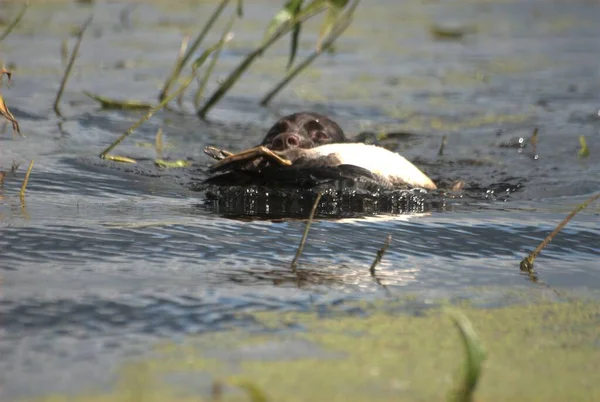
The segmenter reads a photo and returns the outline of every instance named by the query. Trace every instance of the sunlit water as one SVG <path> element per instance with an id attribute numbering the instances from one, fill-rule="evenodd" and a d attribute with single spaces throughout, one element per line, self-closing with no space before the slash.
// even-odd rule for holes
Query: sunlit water
<path id="1" fill-rule="evenodd" d="M 320 308 L 350 300 L 385 297 L 386 293 L 370 276 L 367 269 L 389 233 L 393 241 L 377 272 L 391 294 L 415 294 L 420 298 L 477 297 L 471 289 L 484 287 L 502 290 L 539 288 L 518 270 L 518 262 L 543 239 L 568 212 L 600 188 L 600 72 L 598 68 L 600 4 L 587 1 L 524 1 L 492 2 L 380 2 L 360 8 L 355 23 L 331 55 L 326 55 L 273 101 L 272 110 L 257 107 L 258 100 L 282 75 L 286 62 L 287 42 L 268 53 L 210 115 L 211 123 L 201 122 L 193 114 L 159 113 L 114 152 L 140 159 L 138 166 L 103 162 L 95 156 L 139 117 L 137 112 L 103 111 L 81 93 L 86 90 L 106 96 L 153 101 L 179 47 L 182 32 L 194 33 L 213 5 L 182 5 L 170 10 L 160 5 L 95 2 L 93 7 L 61 2 L 57 5 L 31 5 L 19 28 L 2 43 L 0 58 L 16 65 L 13 86 L 1 90 L 27 138 L 11 135 L 9 127 L 0 137 L 0 166 L 7 171 L 14 160 L 22 166 L 0 186 L 0 394 L 3 400 L 58 391 L 76 391 L 92 384 L 110 384 L 112 370 L 125 359 L 142 354 L 154 341 L 236 326 L 251 329 L 256 323 L 244 312 Z M 308 215 L 310 201 L 285 209 L 259 204 L 232 209 L 191 188 L 203 179 L 208 160 L 201 151 L 208 144 L 235 150 L 256 144 L 276 117 L 296 110 L 316 110 L 330 114 L 350 133 L 365 131 L 409 132 L 395 146 L 442 184 L 464 179 L 469 189 L 464 195 L 433 195 L 408 214 L 371 206 L 356 210 L 356 203 L 329 205 L 314 222 L 300 264 L 300 281 L 289 268 L 304 229 L 304 221 L 279 218 Z M 598 205 L 579 214 L 540 256 L 536 264 L 542 280 L 551 287 L 583 291 L 600 288 L 600 230 Z M 263 28 L 275 9 L 273 2 L 251 3 L 236 30 L 237 41 L 225 52 L 217 76 L 220 80 L 262 38 Z M 94 18 L 63 100 L 63 120 L 50 111 L 61 73 L 60 41 L 93 10 Z M 160 170 L 152 165 L 155 152 L 151 145 L 158 127 L 164 128 L 168 157 L 194 160 L 193 169 Z M 477 28 L 461 41 L 434 41 L 429 30 L 433 24 L 463 24 Z M 36 159 L 24 204 L 19 201 L 18 193 L 29 159 Z M 308 55 L 316 39 L 317 26 L 305 30 L 300 57 Z M 515 147 L 519 137 L 529 138 L 534 127 L 540 128 L 537 149 Z M 592 157 L 578 159 L 579 135 L 585 135 Z M 14 16 L 20 5 L 3 8 L 0 15 Z M 449 138 L 442 157 L 437 156 L 443 134 Z"/>

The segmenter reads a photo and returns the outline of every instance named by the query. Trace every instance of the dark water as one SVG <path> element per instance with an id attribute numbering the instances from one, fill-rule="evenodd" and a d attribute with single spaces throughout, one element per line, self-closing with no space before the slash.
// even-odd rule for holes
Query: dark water
<path id="1" fill-rule="evenodd" d="M 600 136 L 599 3 L 588 1 L 523 1 L 377 2 L 359 9 L 356 21 L 332 55 L 326 55 L 275 100 L 270 110 L 257 107 L 257 100 L 278 80 L 286 64 L 287 43 L 269 52 L 210 115 L 210 123 L 199 121 L 193 114 L 159 113 L 115 151 L 142 160 L 137 166 L 103 162 L 94 157 L 139 117 L 135 112 L 103 111 L 81 93 L 86 90 L 106 96 L 153 101 L 178 49 L 183 32 L 192 33 L 214 6 L 192 2 L 170 7 L 156 3 L 96 2 L 90 7 L 68 2 L 32 5 L 21 24 L 0 46 L 0 59 L 16 65 L 13 86 L 1 90 L 27 138 L 18 138 L 7 129 L 0 137 L 0 166 L 6 171 L 14 160 L 22 165 L 0 188 L 0 390 L 3 400 L 48 393 L 77 391 L 89 385 L 110 384 L 112 370 L 127 358 L 139 356 L 155 341 L 237 326 L 250 329 L 256 325 L 247 312 L 323 307 L 351 300 L 385 297 L 385 293 L 370 277 L 367 269 L 388 233 L 394 240 L 380 268 L 380 277 L 393 295 L 416 294 L 419 298 L 474 297 L 482 286 L 498 293 L 539 288 L 518 272 L 518 263 L 574 207 L 600 189 Z M 431 195 L 405 215 L 388 206 L 351 200 L 344 204 L 332 199 L 313 226 L 300 264 L 301 280 L 296 281 L 289 267 L 304 229 L 303 221 L 274 219 L 288 214 L 302 216 L 311 207 L 308 201 L 289 207 L 240 194 L 246 201 L 214 202 L 205 192 L 189 190 L 203 177 L 208 161 L 201 151 L 208 144 L 235 150 L 256 144 L 276 117 L 296 110 L 317 110 L 331 115 L 350 133 L 364 131 L 405 132 L 392 145 L 442 184 L 464 179 L 468 192 Z M 543 281 L 552 288 L 582 291 L 600 289 L 600 207 L 593 205 L 578 215 L 542 254 L 536 263 Z M 224 52 L 217 76 L 220 80 L 262 37 L 262 28 L 275 9 L 272 2 L 249 2 L 230 48 Z M 60 41 L 93 10 L 94 18 L 63 100 L 65 119 L 58 119 L 50 110 L 61 74 Z M 153 167 L 154 149 L 148 146 L 161 126 L 170 145 L 166 157 L 194 160 L 193 169 L 161 170 Z M 464 25 L 475 29 L 461 41 L 434 41 L 429 30 L 434 24 Z M 36 159 L 24 206 L 18 194 L 28 160 Z M 537 149 L 514 147 L 520 137 L 529 138 L 535 126 L 539 128 Z M 315 40 L 317 26 L 306 30 L 300 56 L 308 55 Z M 578 159 L 579 135 L 585 135 L 592 156 Z M 3 17 L 15 15 L 20 5 L 8 4 L 0 12 Z M 448 135 L 443 157 L 437 157 L 442 135 Z M 336 221 L 327 211 L 349 218 Z M 274 218 L 248 221 L 249 215 Z"/>

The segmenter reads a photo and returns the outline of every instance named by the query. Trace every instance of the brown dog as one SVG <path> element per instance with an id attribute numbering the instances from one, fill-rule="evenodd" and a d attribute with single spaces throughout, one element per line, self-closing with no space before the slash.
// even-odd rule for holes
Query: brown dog
<path id="1" fill-rule="evenodd" d="M 275 151 L 282 151 L 294 148 L 300 148 L 307 149 L 322 145 L 333 143 L 344 143 L 348 141 L 339 125 L 327 117 L 317 113 L 307 112 L 298 112 L 282 118 L 272 126 L 263 140 L 260 145 L 264 146 Z"/>

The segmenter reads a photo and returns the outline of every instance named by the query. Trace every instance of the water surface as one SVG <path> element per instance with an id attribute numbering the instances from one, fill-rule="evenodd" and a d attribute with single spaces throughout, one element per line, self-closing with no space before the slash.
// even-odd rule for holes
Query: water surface
<path id="1" fill-rule="evenodd" d="M 600 4 L 587 1 L 402 2 L 380 1 L 358 9 L 357 19 L 331 55 L 327 53 L 265 109 L 257 106 L 259 98 L 282 76 L 287 58 L 287 42 L 267 53 L 203 123 L 193 115 L 190 99 L 185 98 L 187 113 L 161 112 L 121 145 L 116 153 L 140 159 L 136 166 L 101 161 L 95 156 L 139 117 L 138 112 L 104 111 L 82 93 L 83 89 L 109 97 L 132 98 L 153 102 L 177 52 L 183 34 L 194 34 L 215 4 L 189 1 L 172 7 L 160 2 L 97 1 L 90 5 L 61 1 L 32 4 L 19 27 L 1 44 L 0 59 L 15 66 L 13 86 L 1 90 L 27 138 L 12 135 L 9 128 L 0 136 L 0 167 L 9 169 L 13 160 L 22 166 L 0 186 L 0 315 L 0 392 L 4 401 L 57 392 L 78 392 L 89 386 L 112 385 L 114 369 L 129 359 L 141 356 L 157 341 L 178 341 L 185 336 L 235 327 L 251 331 L 260 327 L 246 312 L 318 309 L 353 301 L 385 298 L 387 293 L 369 276 L 368 267 L 389 233 L 394 240 L 377 272 L 392 296 L 413 295 L 422 300 L 480 297 L 479 289 L 488 289 L 485 298 L 496 301 L 511 291 L 538 292 L 540 287 L 518 272 L 518 263 L 568 212 L 600 188 L 600 73 L 598 69 Z M 206 144 L 236 150 L 255 145 L 277 117 L 298 110 L 315 110 L 331 115 L 351 135 L 363 131 L 404 133 L 387 142 L 445 186 L 460 179 L 468 185 L 465 194 L 432 194 L 408 214 L 382 204 L 330 203 L 321 209 L 300 262 L 300 281 L 289 271 L 304 228 L 304 221 L 281 216 L 303 217 L 310 207 L 310 200 L 288 208 L 265 203 L 247 194 L 240 207 L 212 200 L 204 191 L 192 191 L 204 177 L 209 162 L 202 152 Z M 578 215 L 538 258 L 536 265 L 546 286 L 583 295 L 600 288 L 600 207 L 593 205 Z M 236 38 L 224 54 L 209 91 L 261 40 L 264 26 L 276 9 L 272 1 L 248 2 L 245 16 L 235 28 Z M 94 17 L 64 97 L 62 120 L 50 109 L 62 72 L 59 43 L 92 12 Z M 161 127 L 170 146 L 165 156 L 193 160 L 192 169 L 161 170 L 153 166 L 155 133 Z M 459 41 L 435 40 L 430 27 L 442 24 L 469 26 L 472 32 Z M 36 159 L 24 205 L 17 196 L 28 160 Z M 311 25 L 302 35 L 300 58 L 310 53 L 319 27 Z M 536 126 L 539 130 L 537 148 L 518 148 L 518 138 L 528 139 Z M 578 159 L 579 135 L 585 135 L 592 156 Z M 21 5 L 9 3 L 0 15 L 14 16 Z M 448 137 L 443 156 L 437 156 L 443 134 Z"/>

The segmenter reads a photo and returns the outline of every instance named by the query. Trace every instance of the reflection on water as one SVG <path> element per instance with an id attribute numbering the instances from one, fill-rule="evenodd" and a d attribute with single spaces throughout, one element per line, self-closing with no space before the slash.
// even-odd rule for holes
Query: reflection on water
<path id="1" fill-rule="evenodd" d="M 129 27 L 114 28 L 127 2 L 97 2 L 85 7 L 76 2 L 31 6 L 19 27 L 2 43 L 2 60 L 16 64 L 13 86 L 1 91 L 22 127 L 26 139 L 10 135 L 10 129 L 0 134 L 0 170 L 8 170 L 13 160 L 23 166 L 0 187 L 0 400 L 111 383 L 111 370 L 124 359 L 142 354 L 158 340 L 233 327 L 261 329 L 245 312 L 318 309 L 352 300 L 386 297 L 386 291 L 370 276 L 368 268 L 388 235 L 393 241 L 376 273 L 392 295 L 412 294 L 421 299 L 476 298 L 481 287 L 497 289 L 484 297 L 497 301 L 513 289 L 540 290 L 519 272 L 518 262 L 541 241 L 568 212 L 600 187 L 598 148 L 600 73 L 598 67 L 600 5 L 584 1 L 556 2 L 542 6 L 536 1 L 474 3 L 460 0 L 452 3 L 408 1 L 401 7 L 383 0 L 358 9 L 359 17 L 338 45 L 284 91 L 269 110 L 254 105 L 269 83 L 275 83 L 286 66 L 288 43 L 273 49 L 247 74 L 204 123 L 190 113 L 161 112 L 118 147 L 118 153 L 138 159 L 136 166 L 98 160 L 97 153 L 140 117 L 137 112 L 101 110 L 80 92 L 86 90 L 106 96 L 152 101 L 179 48 L 183 27 L 197 24 L 197 15 L 208 15 L 214 5 L 210 2 L 183 2 L 166 11 L 164 6 L 140 4 L 133 8 Z M 204 146 L 213 145 L 234 151 L 256 145 L 279 115 L 310 109 L 333 116 L 350 136 L 361 131 L 390 134 L 380 143 L 402 153 L 436 180 L 442 190 L 432 193 L 398 192 L 374 195 L 351 191 L 330 191 L 324 195 L 295 276 L 290 269 L 315 192 L 265 192 L 259 189 L 198 190 L 210 161 L 203 153 Z M 593 206 L 576 217 L 535 261 L 542 280 L 550 287 L 576 289 L 578 293 L 600 288 L 598 206 Z M 95 16 L 64 98 L 64 121 L 49 113 L 62 70 L 58 45 L 87 16 L 92 8 Z M 273 1 L 248 3 L 234 47 L 224 51 L 217 78 L 222 78 L 261 37 L 266 19 L 273 14 Z M 461 41 L 437 41 L 429 35 L 430 22 L 457 18 L 479 28 Z M 159 127 L 165 131 L 165 158 L 192 160 L 193 169 L 162 169 L 154 166 L 154 138 Z M 535 160 L 530 149 L 513 146 L 515 138 L 530 138 L 534 126 L 540 128 Z M 36 159 L 23 206 L 17 194 L 30 159 Z M 577 158 L 579 135 L 586 135 L 591 158 Z M 465 192 L 447 191 L 457 179 L 465 182 Z M 301 56 L 311 51 L 312 41 L 300 44 Z M 448 138 L 442 155 L 438 155 L 443 134 Z M 569 15 L 577 24 L 560 24 Z"/>

